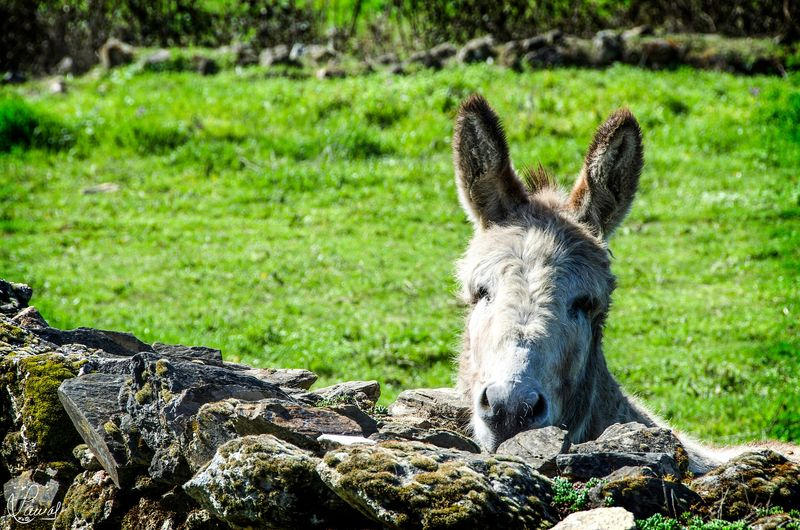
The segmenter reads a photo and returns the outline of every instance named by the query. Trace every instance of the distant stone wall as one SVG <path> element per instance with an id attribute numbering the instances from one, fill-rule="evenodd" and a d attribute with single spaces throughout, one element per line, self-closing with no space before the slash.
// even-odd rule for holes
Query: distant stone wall
<path id="1" fill-rule="evenodd" d="M 742 74 L 783 75 L 800 67 L 800 49 L 797 44 L 781 44 L 769 39 L 729 38 L 714 34 L 657 34 L 645 25 L 627 30 L 602 30 L 590 39 L 568 35 L 556 30 L 519 40 L 499 41 L 490 36 L 473 39 L 461 45 L 445 42 L 429 49 L 362 57 L 337 49 L 335 39 L 323 44 L 291 42 L 261 49 L 252 44 L 235 43 L 215 49 L 153 49 L 137 48 L 114 38 L 108 39 L 91 57 L 97 57 L 104 70 L 133 64 L 145 71 L 157 72 L 176 71 L 194 71 L 204 75 L 213 75 L 224 69 L 259 65 L 270 75 L 297 77 L 315 76 L 321 79 L 360 75 L 381 71 L 403 75 L 426 69 L 441 69 L 452 65 L 486 62 L 517 70 L 562 67 L 605 68 L 617 62 L 655 70 L 684 66 Z M 48 71 L 58 76 L 85 73 L 90 65 L 66 55 Z M 0 83 L 17 83 L 26 81 L 25 72 L 13 70 L 6 73 Z"/>
<path id="2" fill-rule="evenodd" d="M 590 520 L 604 528 L 634 528 L 634 521 L 658 513 L 675 516 L 685 512 L 729 519 L 751 518 L 758 506 L 800 507 L 800 467 L 768 449 L 749 453 L 700 478 L 689 475 L 685 450 L 670 430 L 630 424 L 612 426 L 596 441 L 572 445 L 566 432 L 554 427 L 525 432 L 503 443 L 496 454 L 485 454 L 463 431 L 469 410 L 452 389 L 407 390 L 383 413 L 374 406 L 381 392 L 377 381 L 351 381 L 313 390 L 316 375 L 304 369 L 257 369 L 224 361 L 218 349 L 145 343 L 130 334 L 86 328 L 67 331 L 52 328 L 29 303 L 32 292 L 27 286 L 0 281 L 0 478 L 5 496 L 0 528 L 105 529 L 349 528 L 544 528 L 549 527 L 576 528 Z M 564 478 L 579 484 L 583 497 L 580 507 L 564 499 Z M 596 509 L 589 513 L 567 515 L 577 509 Z"/>

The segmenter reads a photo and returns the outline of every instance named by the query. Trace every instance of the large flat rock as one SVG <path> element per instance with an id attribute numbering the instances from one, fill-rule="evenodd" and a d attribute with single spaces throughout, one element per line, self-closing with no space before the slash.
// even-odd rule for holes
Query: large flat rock
<path id="1" fill-rule="evenodd" d="M 321 479 L 343 499 L 373 520 L 388 528 L 535 528 L 555 518 L 549 507 L 552 491 L 550 481 L 517 459 L 443 449 L 417 442 L 382 442 L 376 445 L 357 444 L 338 448 L 327 453 L 317 469 Z"/>

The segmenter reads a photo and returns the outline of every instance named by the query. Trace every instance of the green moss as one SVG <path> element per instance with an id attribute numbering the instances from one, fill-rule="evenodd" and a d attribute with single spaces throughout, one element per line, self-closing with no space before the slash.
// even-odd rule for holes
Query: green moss
<path id="1" fill-rule="evenodd" d="M 423 470 L 428 471 L 434 471 L 438 469 L 438 465 L 436 461 L 431 458 L 419 455 L 411 457 L 410 461 L 411 465 Z"/>
<path id="2" fill-rule="evenodd" d="M 339 487 L 345 492 L 359 492 L 353 500 L 362 503 L 364 498 L 381 505 L 383 516 L 394 526 L 410 526 L 426 528 L 470 528 L 491 520 L 501 526 L 534 527 L 542 521 L 542 504 L 528 485 L 518 485 L 509 480 L 506 465 L 489 458 L 487 462 L 476 461 L 471 465 L 459 460 L 449 460 L 425 453 L 423 449 L 401 443 L 383 443 L 379 448 L 355 448 L 348 450 L 348 455 L 326 456 L 325 464 L 334 464 L 340 474 Z M 498 480 L 506 486 L 498 488 L 491 485 Z"/>
<path id="3" fill-rule="evenodd" d="M 136 402 L 142 405 L 152 400 L 154 396 L 153 388 L 148 380 L 134 395 Z"/>
<path id="4" fill-rule="evenodd" d="M 155 364 L 155 372 L 158 376 L 162 377 L 168 374 L 171 367 L 170 363 L 164 359 L 159 359 Z"/>
<path id="5" fill-rule="evenodd" d="M 60 355 L 45 354 L 31 356 L 20 360 L 18 371 L 24 379 L 21 382 L 23 402 L 21 410 L 24 437 L 33 443 L 40 455 L 47 460 L 58 460 L 69 453 L 73 447 L 81 441 L 57 395 L 58 388 L 62 382 L 75 376 L 77 371 L 67 359 Z"/>
<path id="6" fill-rule="evenodd" d="M 119 428 L 115 423 L 111 421 L 107 421 L 103 425 L 104 430 L 109 436 L 116 437 L 121 435 L 121 432 Z"/>
<path id="7" fill-rule="evenodd" d="M 53 525 L 54 530 L 64 530 L 76 527 L 94 528 L 97 524 L 107 523 L 110 515 L 108 510 L 119 505 L 115 498 L 119 490 L 112 483 L 110 477 L 97 481 L 95 473 L 86 472 L 78 476 L 68 490 L 63 502 L 62 509 Z"/>

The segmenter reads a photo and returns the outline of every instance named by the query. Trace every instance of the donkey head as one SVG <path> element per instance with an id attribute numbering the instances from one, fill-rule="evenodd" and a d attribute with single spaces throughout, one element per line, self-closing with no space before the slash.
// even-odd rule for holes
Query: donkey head
<path id="1" fill-rule="evenodd" d="M 561 191 L 540 171 L 530 176 L 526 187 L 518 177 L 511 164 L 507 143 L 498 117 L 481 96 L 473 96 L 460 105 L 453 138 L 455 172 L 460 201 L 474 224 L 474 235 L 457 268 L 463 297 L 470 307 L 459 364 L 459 387 L 472 404 L 472 425 L 476 438 L 489 451 L 519 431 L 553 425 L 565 427 L 575 441 L 584 437 L 600 378 L 607 370 L 601 348 L 602 329 L 616 280 L 611 273 L 607 239 L 629 211 L 636 190 L 643 161 L 641 134 L 637 121 L 627 109 L 618 110 L 599 128 L 589 148 L 582 170 L 570 195 Z"/>

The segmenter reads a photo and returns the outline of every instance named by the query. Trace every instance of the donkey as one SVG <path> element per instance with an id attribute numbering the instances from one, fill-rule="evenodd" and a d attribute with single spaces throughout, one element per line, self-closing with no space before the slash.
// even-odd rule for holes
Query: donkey
<path id="1" fill-rule="evenodd" d="M 514 171 L 501 121 L 482 97 L 475 94 L 463 102 L 457 115 L 453 139 L 454 162 L 459 200 L 474 225 L 474 235 L 457 267 L 462 296 L 469 308 L 459 361 L 458 388 L 472 407 L 471 425 L 476 440 L 489 452 L 520 431 L 554 425 L 567 429 L 573 444 L 595 439 L 611 424 L 635 421 L 648 426 L 667 426 L 634 398 L 625 394 L 607 368 L 602 348 L 603 329 L 616 279 L 610 271 L 608 240 L 629 211 L 636 192 L 643 163 L 642 137 L 639 125 L 628 109 L 617 110 L 597 129 L 576 182 L 568 195 L 559 189 L 541 168 L 528 176 L 526 186 Z M 681 436 L 690 457 L 690 471 L 701 473 L 748 449 L 711 450 Z"/>

